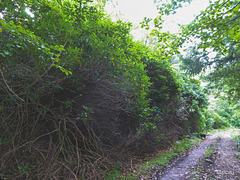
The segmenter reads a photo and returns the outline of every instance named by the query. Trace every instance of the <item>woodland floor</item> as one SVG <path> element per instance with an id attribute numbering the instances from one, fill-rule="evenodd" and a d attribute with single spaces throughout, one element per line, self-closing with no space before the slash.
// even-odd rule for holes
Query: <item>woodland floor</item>
<path id="1" fill-rule="evenodd" d="M 195 148 L 190 151 L 183 157 L 173 164 L 164 172 L 159 172 L 151 179 L 160 180 L 211 180 L 215 179 L 228 180 L 240 180 L 240 164 L 239 155 L 240 155 L 236 146 L 236 142 L 230 137 L 233 135 L 237 135 L 238 131 L 230 129 L 229 130 L 218 132 L 208 136 Z M 205 152 L 208 148 L 212 148 L 212 153 L 207 156 Z"/>

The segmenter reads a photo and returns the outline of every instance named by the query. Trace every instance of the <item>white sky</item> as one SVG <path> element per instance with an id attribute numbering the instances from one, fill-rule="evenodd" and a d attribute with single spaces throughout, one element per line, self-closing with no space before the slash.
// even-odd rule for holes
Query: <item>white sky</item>
<path id="1" fill-rule="evenodd" d="M 31 9 L 27 8 L 25 10 L 27 14 L 31 16 L 33 19 L 34 15 L 30 10 Z"/>
<path id="2" fill-rule="evenodd" d="M 139 23 L 146 17 L 154 19 L 158 14 L 158 10 L 157 9 L 156 4 L 154 4 L 154 0 L 109 0 L 106 5 L 106 6 L 105 10 L 110 14 L 111 14 L 113 20 L 118 20 L 119 18 L 125 21 L 131 21 L 135 27 L 138 27 L 131 31 L 136 40 L 138 40 L 144 38 L 144 33 L 146 33 L 146 31 L 145 31 L 139 27 Z M 176 24 L 182 24 L 182 25 L 190 23 L 194 18 L 197 15 L 209 5 L 209 0 L 193 0 L 191 4 L 177 10 L 177 12 L 175 15 L 171 15 L 167 17 L 164 24 L 163 25 L 163 31 L 168 31 L 172 33 L 176 33 L 179 29 L 179 26 Z M 27 7 L 26 12 L 32 17 L 34 16 Z M 0 13 L 0 18 L 2 18 L 1 15 Z"/>
<path id="3" fill-rule="evenodd" d="M 113 1 L 108 1 L 107 5 L 106 3 L 106 8 L 107 12 L 111 14 L 114 20 L 117 20 L 119 17 L 124 20 L 133 22 L 134 24 L 135 25 L 136 25 L 143 20 L 144 16 L 145 17 L 153 18 L 156 17 L 158 13 L 157 12 L 156 4 L 154 4 L 153 0 L 111 0 Z"/>
<path id="4" fill-rule="evenodd" d="M 106 11 L 112 16 L 113 20 L 118 20 L 116 19 L 120 18 L 125 21 L 130 21 L 132 22 L 134 26 L 138 26 L 141 21 L 142 21 L 144 17 L 153 18 L 155 18 L 158 14 L 157 7 L 156 9 L 156 4 L 154 4 L 154 0 L 113 0 L 108 2 L 106 6 Z M 193 0 L 191 4 L 186 7 L 177 10 L 177 12 L 175 15 L 171 15 L 167 17 L 165 22 L 163 26 L 163 31 L 168 31 L 172 33 L 176 33 L 179 29 L 178 25 L 176 24 L 187 24 L 191 22 L 194 18 L 197 15 L 209 5 L 209 0 Z M 143 36 L 141 32 L 144 30 L 134 30 L 132 33 L 136 39 L 141 39 Z"/>

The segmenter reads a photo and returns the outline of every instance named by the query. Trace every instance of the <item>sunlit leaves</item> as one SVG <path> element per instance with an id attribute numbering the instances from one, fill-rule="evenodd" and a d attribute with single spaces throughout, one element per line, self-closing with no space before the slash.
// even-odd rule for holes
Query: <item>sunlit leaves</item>
<path id="1" fill-rule="evenodd" d="M 0 26 L 1 24 L 3 30 L 2 35 L 6 34 L 9 36 L 4 36 L 9 38 L 3 38 L 2 36 L 2 42 L 7 41 L 7 42 L 2 45 L 2 51 L 0 55 L 4 57 L 8 56 L 12 56 L 13 58 L 13 51 L 17 52 L 16 48 L 28 50 L 29 49 L 33 52 L 29 52 L 29 53 L 33 53 L 34 52 L 39 54 L 34 54 L 34 56 L 39 56 L 41 53 L 41 57 L 45 60 L 46 59 L 50 59 L 47 61 L 40 61 L 43 63 L 49 64 L 49 61 L 52 61 L 54 63 L 59 63 L 60 61 L 59 57 L 60 53 L 64 50 L 63 46 L 56 45 L 54 46 L 50 45 L 42 40 L 41 38 L 37 36 L 32 32 L 26 29 L 19 25 L 18 26 L 12 21 L 8 22 L 4 20 L 0 20 Z M 66 71 L 64 68 L 60 68 L 60 69 L 66 73 Z M 17 59 L 12 59 L 18 62 L 19 60 Z M 11 48 L 15 46 L 15 49 Z M 54 52 L 58 52 L 58 54 L 56 53 Z"/>
<path id="2" fill-rule="evenodd" d="M 207 79 L 213 82 L 218 89 L 223 91 L 227 93 L 231 98 L 238 98 L 240 93 L 239 86 L 239 73 L 240 69 L 239 65 L 240 53 L 239 46 L 240 48 L 239 39 L 240 41 L 239 28 L 240 18 L 239 14 L 240 8 L 240 2 L 235 0 L 218 0 L 213 2 L 212 2 L 206 10 L 201 12 L 192 23 L 183 28 L 182 36 L 192 38 L 198 39 L 198 48 L 200 52 L 209 53 L 209 51 L 215 51 L 216 56 L 212 58 L 211 63 L 206 59 L 202 58 L 201 65 L 197 71 L 194 69 L 190 70 L 194 73 L 197 72 L 199 73 L 202 70 L 207 68 L 210 64 L 214 69 L 210 74 Z M 199 61 L 193 61 L 197 56 L 193 57 L 191 62 L 196 68 Z M 191 66 L 186 65 L 187 68 Z"/>
<path id="3" fill-rule="evenodd" d="M 234 0 L 230 1 L 225 1 L 227 0 L 221 1 L 219 0 L 212 4 L 204 11 L 198 16 L 196 18 L 192 23 L 185 28 L 184 36 L 191 36 L 195 37 L 200 38 L 202 42 L 200 45 L 201 48 L 212 48 L 222 54 L 226 53 L 227 49 L 226 46 L 229 41 L 235 40 L 234 41 L 238 40 L 239 28 L 240 17 L 239 15 L 240 3 Z M 226 38 L 228 41 L 226 43 Z"/>
<path id="4" fill-rule="evenodd" d="M 97 8 L 90 3 L 92 1 L 73 1 L 69 0 L 63 1 L 28 0 L 24 4 L 21 0 L 16 11 L 13 4 L 8 5 L 0 27 L 2 31 L 0 36 L 2 45 L 0 56 L 4 59 L 2 63 L 6 65 L 16 66 L 24 64 L 37 71 L 34 78 L 48 81 L 48 76 L 54 78 L 49 74 L 45 74 L 51 71 L 55 77 L 64 76 L 61 72 L 68 76 L 81 74 L 83 79 L 85 74 L 92 73 L 91 80 L 87 79 L 86 81 L 99 81 L 103 79 L 114 84 L 114 88 L 119 89 L 126 94 L 126 102 L 127 110 L 139 115 L 138 123 L 144 122 L 149 115 L 149 102 L 157 105 L 162 104 L 159 108 L 166 107 L 167 102 L 178 101 L 184 85 L 179 76 L 172 68 L 168 60 L 174 55 L 178 53 L 179 46 L 183 40 L 177 35 L 172 34 L 168 32 L 161 32 L 163 20 L 161 15 L 154 19 L 154 29 L 150 34 L 158 39 L 155 51 L 139 42 L 134 42 L 132 36 L 130 35 L 131 23 L 120 21 L 114 22 L 101 11 L 101 8 Z M 197 108 L 200 103 L 199 93 L 194 91 L 185 96 L 193 98 L 190 105 L 191 111 L 197 112 Z M 181 1 L 171 1 L 172 5 L 170 4 L 166 5 L 166 12 L 172 8 L 176 8 L 180 6 Z M 151 19 L 145 18 L 142 26 L 148 29 Z M 27 7 L 34 15 L 33 19 L 27 15 L 25 11 Z M 47 75 L 44 79 L 42 75 Z M 53 71 L 57 69 L 61 71 Z"/>
<path id="5" fill-rule="evenodd" d="M 193 0 L 156 0 L 155 2 L 158 6 L 159 13 L 162 15 L 170 15 L 171 13 L 174 14 L 176 13 L 176 9 L 181 8 L 185 3 L 189 3 Z"/>
<path id="6" fill-rule="evenodd" d="M 152 20 L 151 18 L 144 17 L 144 19 L 141 23 L 140 21 L 141 27 L 142 28 L 146 28 L 144 29 L 149 30 L 150 29 L 149 24 Z"/>

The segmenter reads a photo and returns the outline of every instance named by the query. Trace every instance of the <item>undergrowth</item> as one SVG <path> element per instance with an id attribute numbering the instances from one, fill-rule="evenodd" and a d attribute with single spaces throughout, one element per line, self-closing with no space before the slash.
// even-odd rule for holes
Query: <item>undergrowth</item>
<path id="1" fill-rule="evenodd" d="M 199 143 L 202 139 L 195 137 L 192 138 L 186 137 L 182 139 L 182 140 L 174 142 L 168 150 L 159 151 L 159 152 L 152 156 L 135 164 L 131 169 L 114 168 L 105 175 L 105 179 L 109 180 L 114 179 L 120 179 L 122 180 L 129 179 L 129 180 L 142 178 L 145 179 L 151 178 L 151 176 L 155 173 L 160 173 L 165 168 L 169 165 L 178 157 L 182 155 L 191 148 L 195 147 L 195 145 Z"/>
<path id="2" fill-rule="evenodd" d="M 240 161 L 240 135 L 237 135 L 232 138 L 235 140 L 237 144 L 236 145 L 238 149 L 238 152 L 237 157 Z"/>
<path id="3" fill-rule="evenodd" d="M 154 31 L 156 36 L 165 42 L 159 44 L 154 50 L 140 42 L 135 42 L 130 33 L 131 23 L 120 21 L 114 22 L 105 13 L 102 7 L 93 3 L 92 0 L 27 0 L 10 1 L 2 0 L 0 6 L 0 66 L 0 173 L 1 179 L 100 179 L 113 167 L 118 166 L 114 171 L 121 171 L 125 164 L 131 164 L 131 158 L 137 159 L 168 147 L 174 142 L 172 151 L 167 155 L 161 155 L 157 161 L 150 161 L 139 169 L 146 169 L 146 174 L 155 164 L 161 166 L 190 147 L 191 140 L 183 139 L 183 143 L 175 141 L 184 135 L 201 131 L 204 127 L 204 117 L 202 113 L 207 104 L 207 100 L 200 86 L 200 82 L 182 75 L 172 68 L 169 59 L 178 52 L 179 45 L 181 40 L 176 35 Z M 26 13 L 26 7 L 34 14 L 33 18 Z M 161 30 L 159 19 L 156 25 Z"/>

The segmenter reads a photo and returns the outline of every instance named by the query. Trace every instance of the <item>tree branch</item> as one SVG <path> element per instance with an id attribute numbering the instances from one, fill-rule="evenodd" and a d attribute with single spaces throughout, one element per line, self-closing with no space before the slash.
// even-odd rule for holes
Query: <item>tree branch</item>
<path id="1" fill-rule="evenodd" d="M 11 93 L 19 99 L 24 102 L 24 100 L 17 95 L 8 85 L 4 77 L 2 70 L 0 68 L 0 72 L 3 80 L 6 86 Z"/>

